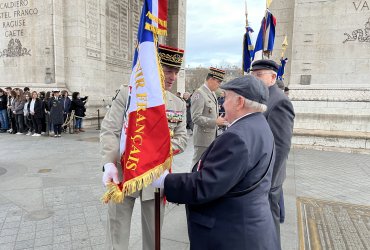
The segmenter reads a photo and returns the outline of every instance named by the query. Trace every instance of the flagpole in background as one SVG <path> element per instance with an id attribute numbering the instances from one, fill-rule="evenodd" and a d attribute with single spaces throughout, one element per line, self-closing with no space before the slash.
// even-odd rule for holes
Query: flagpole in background
<path id="1" fill-rule="evenodd" d="M 285 66 L 288 60 L 288 58 L 284 58 L 285 53 L 288 46 L 288 41 L 287 36 L 286 34 L 283 42 L 282 45 L 282 50 L 281 54 L 280 63 L 277 75 L 277 77 L 279 80 L 283 80 L 285 78 L 283 78 L 285 70 Z"/>
<path id="2" fill-rule="evenodd" d="M 266 3 L 266 10 L 265 15 L 262 20 L 261 25 L 260 31 L 259 31 L 254 51 L 254 60 L 264 59 L 265 55 L 268 59 L 272 53 L 274 47 L 275 35 L 276 19 L 272 14 L 268 8 L 269 8 L 272 2 L 272 0 L 267 0 Z"/>
<path id="3" fill-rule="evenodd" d="M 250 34 L 254 32 L 252 28 L 250 26 L 249 28 L 248 15 L 247 4 L 247 0 L 245 0 L 245 6 L 246 26 L 246 32 L 244 36 L 243 43 L 243 66 L 242 64 L 243 72 L 243 76 L 245 73 L 249 73 L 252 61 L 253 61 L 254 55 L 254 47 L 252 44 Z"/>

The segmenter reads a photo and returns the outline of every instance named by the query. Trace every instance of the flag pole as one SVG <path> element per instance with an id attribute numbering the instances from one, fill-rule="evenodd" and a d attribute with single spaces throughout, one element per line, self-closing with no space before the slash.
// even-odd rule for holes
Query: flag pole
<path id="1" fill-rule="evenodd" d="M 248 18 L 247 1 L 247 0 L 245 0 L 245 10 L 246 24 L 246 28 L 247 28 L 249 27 Z M 244 70 L 244 62 L 242 62 L 242 75 L 245 75 L 246 73 Z M 249 30 L 245 31 L 248 32 L 248 31 Z"/>
<path id="2" fill-rule="evenodd" d="M 160 250 L 161 247 L 160 246 L 161 234 L 160 219 L 160 189 L 156 188 L 155 191 L 155 250 Z"/>

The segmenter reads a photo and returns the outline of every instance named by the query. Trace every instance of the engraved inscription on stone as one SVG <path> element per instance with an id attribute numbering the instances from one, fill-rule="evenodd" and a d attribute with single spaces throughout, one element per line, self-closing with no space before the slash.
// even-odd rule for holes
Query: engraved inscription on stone
<path id="1" fill-rule="evenodd" d="M 31 56 L 31 50 L 22 44 L 23 38 L 28 36 L 27 32 L 28 30 L 28 21 L 32 18 L 38 16 L 39 10 L 32 2 L 28 0 L 10 1 L 6 1 L 2 0 L 4 1 L 0 1 L 0 27 L 1 25 L 0 34 L 1 45 L 0 52 L 0 57 L 12 57 Z"/>
<path id="2" fill-rule="evenodd" d="M 86 0 L 86 40 L 87 56 L 90 57 L 98 59 L 102 58 L 101 57 L 101 36 L 100 13 L 100 0 Z"/>
<path id="3" fill-rule="evenodd" d="M 129 39 L 129 8 L 128 1 L 123 1 L 121 2 L 120 13 L 120 40 L 121 44 L 120 48 L 122 49 L 123 55 L 123 59 L 125 60 L 129 60 L 129 44 L 130 46 Z"/>
<path id="4" fill-rule="evenodd" d="M 123 65 L 123 53 L 120 49 L 120 5 L 121 1 L 117 0 L 108 0 L 107 3 L 107 40 L 107 63 L 116 65 L 121 66 Z"/>
<path id="5" fill-rule="evenodd" d="M 132 40 L 132 46 L 131 50 L 134 51 L 136 43 L 137 43 L 137 36 L 138 28 L 140 20 L 141 10 L 140 6 L 142 6 L 142 1 L 138 0 L 134 0 L 132 1 L 131 12 L 131 24 L 132 30 L 131 34 Z"/>
<path id="6" fill-rule="evenodd" d="M 300 240 L 300 249 L 370 249 L 370 207 L 363 206 L 345 203 L 319 200 L 299 197 L 297 200 L 299 232 Z"/>
<path id="7" fill-rule="evenodd" d="M 108 0 L 106 5 L 107 17 L 106 47 L 107 49 L 107 63 L 123 67 L 130 67 L 131 63 L 130 62 L 133 56 L 133 51 L 135 47 L 137 35 L 137 32 L 140 20 L 142 1 L 138 0 L 125 1 L 115 0 Z"/>

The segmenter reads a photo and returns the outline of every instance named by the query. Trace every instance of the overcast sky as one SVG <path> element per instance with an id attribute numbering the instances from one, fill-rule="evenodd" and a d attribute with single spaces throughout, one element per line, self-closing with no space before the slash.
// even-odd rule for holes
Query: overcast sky
<path id="1" fill-rule="evenodd" d="M 186 49 L 185 53 L 186 59 L 186 67 L 211 66 L 219 67 L 229 65 L 236 65 L 241 67 L 242 55 L 242 50 L 243 36 L 245 32 L 245 0 L 215 0 L 209 1 L 187 0 Z M 255 30 L 252 37 L 256 37 L 260 28 L 260 24 L 264 14 L 266 4 L 264 0 L 248 0 L 248 18 L 250 26 Z"/>

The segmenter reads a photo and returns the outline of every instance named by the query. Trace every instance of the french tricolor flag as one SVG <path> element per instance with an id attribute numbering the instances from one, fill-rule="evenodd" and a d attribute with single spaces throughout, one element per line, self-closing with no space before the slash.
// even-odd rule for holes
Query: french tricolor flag
<path id="1" fill-rule="evenodd" d="M 274 47 L 275 35 L 275 30 L 277 21 L 276 19 L 269 10 L 267 8 L 265 16 L 262 21 L 261 23 L 261 27 L 257 38 L 255 47 L 254 52 L 254 60 L 258 60 L 263 59 L 263 54 L 267 54 L 269 56 L 271 55 Z"/>
<path id="2" fill-rule="evenodd" d="M 170 132 L 166 115 L 165 103 L 164 76 L 157 50 L 158 42 L 158 35 L 165 35 L 167 24 L 167 0 L 145 0 L 143 6 L 137 38 L 137 44 L 133 61 L 132 72 L 130 80 L 128 100 L 124 117 L 124 126 L 122 130 L 120 145 L 121 157 L 121 163 L 123 175 L 123 182 L 119 185 L 121 201 L 124 197 L 144 188 L 161 175 L 165 169 L 171 168 L 172 157 L 170 136 Z"/>

